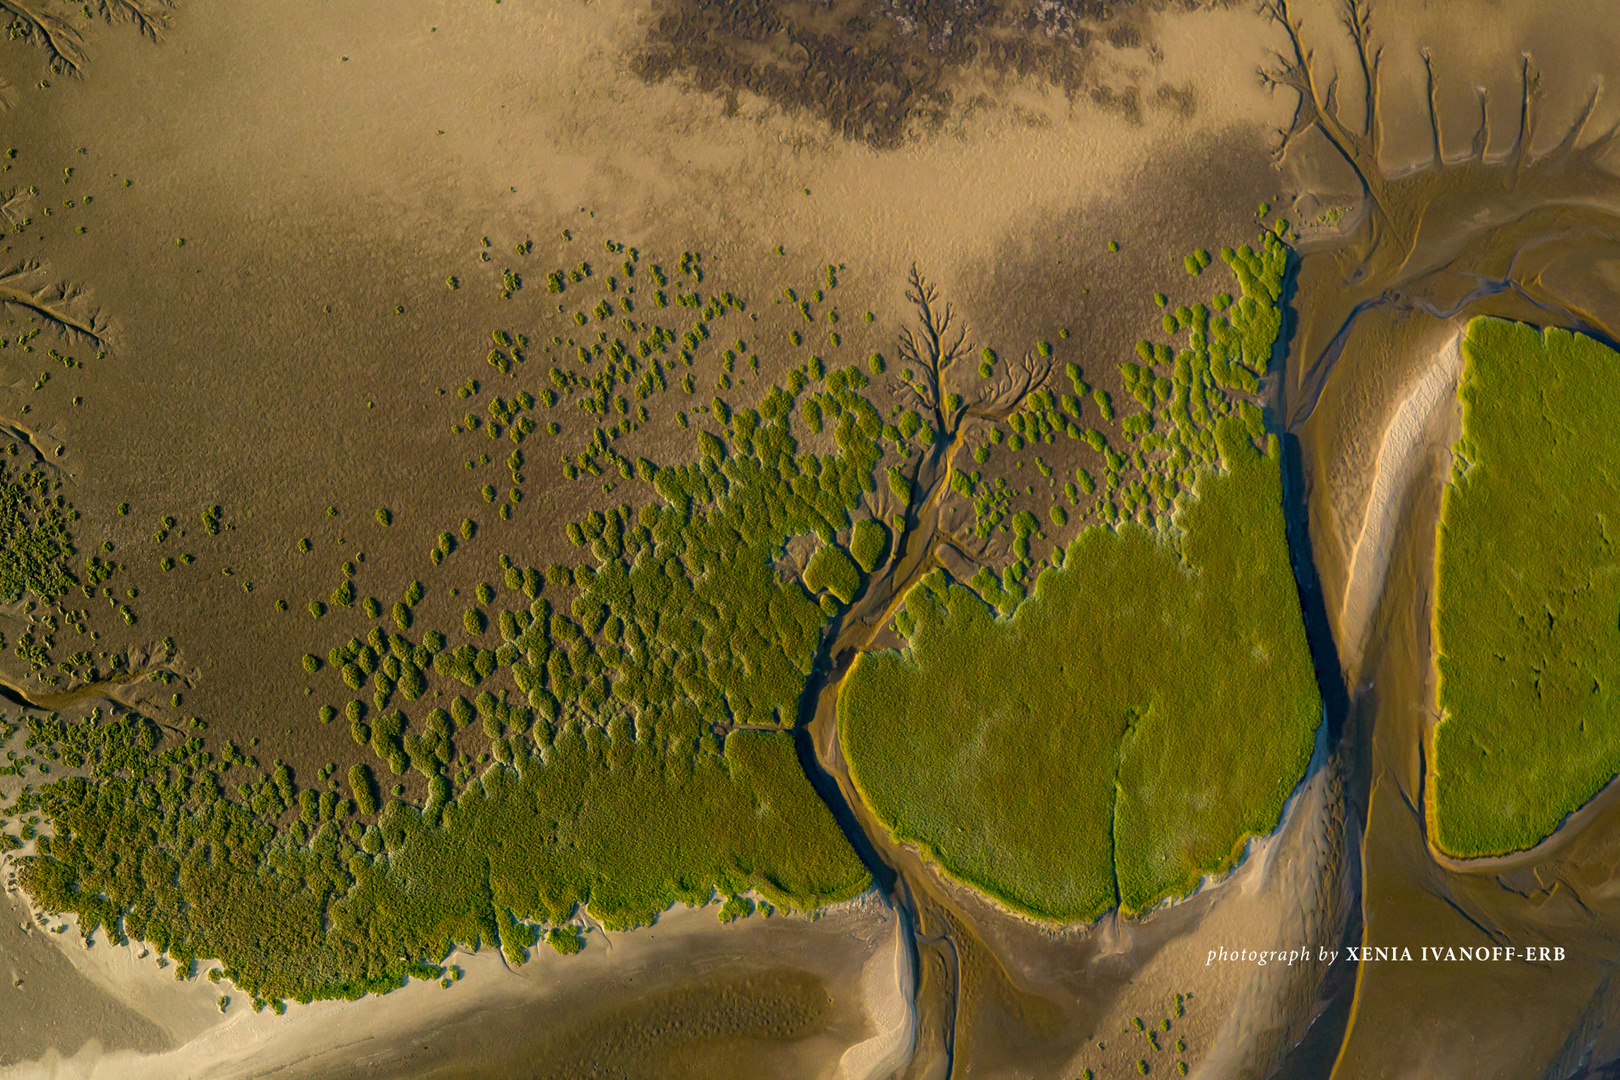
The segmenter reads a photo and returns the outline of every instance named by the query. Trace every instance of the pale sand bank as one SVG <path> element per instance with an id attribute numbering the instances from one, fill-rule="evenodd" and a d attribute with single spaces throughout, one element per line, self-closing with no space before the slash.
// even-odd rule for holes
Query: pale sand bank
<path id="1" fill-rule="evenodd" d="M 1444 437 L 1443 413 L 1454 394 L 1462 363 L 1459 334 L 1455 334 L 1439 349 L 1427 370 L 1407 390 L 1386 426 L 1378 456 L 1374 481 L 1350 560 L 1350 569 L 1339 616 L 1339 650 L 1346 672 L 1357 671 L 1394 548 L 1395 536 L 1408 490 Z"/>
<path id="2" fill-rule="evenodd" d="M 590 929 L 584 952 L 567 958 L 539 945 L 522 967 L 509 968 L 496 950 L 453 954 L 447 962 L 461 968 L 465 976 L 446 991 L 436 983 L 412 982 L 398 991 L 353 1002 L 290 1003 L 285 1015 L 252 1011 L 235 987 L 200 977 L 176 982 L 172 965 L 161 971 L 142 945 L 108 946 L 101 934 L 85 949 L 75 930 L 47 935 L 91 986 L 169 1034 L 170 1048 L 162 1051 L 106 1050 L 94 1039 L 67 1056 L 53 1049 L 37 1060 L 0 1069 L 4 1078 L 68 1080 L 331 1076 L 358 1071 L 380 1076 L 442 1075 L 454 1061 L 473 1065 L 493 1049 L 483 1046 L 480 1029 L 495 1029 L 509 1043 L 517 1032 L 545 1036 L 598 1006 L 620 1005 L 691 980 L 777 969 L 803 970 L 819 978 L 833 999 L 831 1022 L 802 1042 L 803 1075 L 853 1080 L 878 1080 L 907 1058 L 912 1038 L 909 949 L 901 935 L 902 919 L 870 893 L 819 915 L 756 916 L 728 925 L 719 923 L 716 906 L 666 911 L 652 927 L 621 933 Z M 233 999 L 224 1015 L 216 1002 L 223 992 Z M 61 1047 L 80 1043 L 63 1037 Z"/>

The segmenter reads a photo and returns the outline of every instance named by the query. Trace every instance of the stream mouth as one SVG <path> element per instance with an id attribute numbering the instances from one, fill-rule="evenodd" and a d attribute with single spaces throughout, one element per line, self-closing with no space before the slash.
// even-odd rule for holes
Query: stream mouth
<path id="1" fill-rule="evenodd" d="M 169 668 L 148 668 L 90 682 L 65 691 L 45 694 L 26 692 L 8 682 L 0 681 L 0 699 L 22 709 L 49 712 L 67 709 L 84 702 L 109 701 L 126 705 L 115 696 L 117 690 L 137 683 L 156 672 L 170 672 Z"/>

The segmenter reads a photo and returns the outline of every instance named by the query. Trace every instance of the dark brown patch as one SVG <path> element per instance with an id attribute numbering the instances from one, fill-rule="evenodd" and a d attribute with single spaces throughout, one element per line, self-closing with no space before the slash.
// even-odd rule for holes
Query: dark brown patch
<path id="1" fill-rule="evenodd" d="M 743 89 L 785 108 L 817 116 L 843 137 L 881 148 L 897 147 L 911 129 L 934 130 L 951 114 L 977 103 L 959 94 L 954 78 L 972 63 L 999 74 L 1038 78 L 1072 96 L 1103 93 L 1105 103 L 1139 117 L 1141 106 L 1133 91 L 1099 90 L 1091 73 L 1100 48 L 1140 48 L 1145 44 L 1139 20 L 1122 21 L 1120 12 L 1136 8 L 1135 1 L 1047 0 L 1041 3 L 970 0 L 660 0 L 646 40 L 631 62 L 632 71 L 651 83 L 685 74 L 701 91 L 722 95 L 730 110 Z"/>
<path id="2" fill-rule="evenodd" d="M 1141 122 L 1142 111 L 1139 90 L 1132 85 L 1121 89 L 1103 85 L 1092 87 L 1089 93 L 1090 100 L 1100 108 L 1120 114 L 1134 123 Z"/>
<path id="3" fill-rule="evenodd" d="M 1139 28 L 1133 24 L 1119 23 L 1109 27 L 1106 33 L 1106 39 L 1111 46 L 1120 49 L 1141 47 L 1143 40 Z"/>
<path id="4" fill-rule="evenodd" d="M 1151 105 L 1156 109 L 1173 113 L 1183 119 L 1190 118 L 1196 113 L 1197 105 L 1196 94 L 1191 82 L 1184 86 L 1178 87 L 1167 84 L 1157 87 L 1150 98 Z"/>

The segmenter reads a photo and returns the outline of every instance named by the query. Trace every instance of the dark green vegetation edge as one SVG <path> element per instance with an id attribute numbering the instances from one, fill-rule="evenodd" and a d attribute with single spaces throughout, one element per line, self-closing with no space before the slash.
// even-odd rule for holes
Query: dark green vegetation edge
<path id="1" fill-rule="evenodd" d="M 50 721 L 31 721 L 40 738 L 58 737 L 93 774 L 49 784 L 38 800 L 60 832 L 40 839 L 41 856 L 24 863 L 20 878 L 38 905 L 79 914 L 81 931 L 150 941 L 189 969 L 194 960 L 218 958 L 225 977 L 264 1000 L 349 997 L 396 988 L 406 977 L 437 978 L 451 945 L 496 945 L 516 964 L 537 941 L 530 921 L 562 923 L 583 902 L 613 928 L 648 922 L 673 902 L 705 903 L 715 892 L 754 889 L 781 905 L 808 906 L 854 896 L 868 880 L 802 776 L 787 735 L 743 732 L 727 740 L 723 754 L 678 758 L 639 743 L 616 744 L 595 728 L 566 732 L 540 757 L 520 742 L 512 766 L 493 769 L 429 821 L 421 809 L 392 800 L 355 846 L 336 820 L 320 825 L 307 843 L 265 821 L 256 807 L 225 797 L 217 775 L 231 766 L 189 742 L 158 753 L 159 733 L 150 722 L 128 715 L 115 721 L 52 730 Z M 290 774 L 276 770 L 282 795 L 295 796 Z"/>

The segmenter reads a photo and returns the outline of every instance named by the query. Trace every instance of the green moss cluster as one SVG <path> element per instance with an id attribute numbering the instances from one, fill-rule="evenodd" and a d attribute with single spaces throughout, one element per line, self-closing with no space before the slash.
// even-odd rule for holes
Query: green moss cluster
<path id="1" fill-rule="evenodd" d="M 1243 300 L 1234 306 L 1227 294 L 1213 299 L 1214 311 L 1204 303 L 1180 306 L 1162 316 L 1165 334 L 1186 339 L 1178 344 L 1140 340 L 1134 361 L 1118 364 L 1124 388 L 1142 407 L 1123 416 L 1112 394 L 1088 384 L 1076 363 L 1063 364 L 1069 385 L 1038 385 L 1005 420 L 1008 431 L 992 425 L 986 442 L 972 449 L 974 464 L 988 464 L 992 447 L 1002 446 L 1013 454 L 1066 438 L 1084 442 L 1103 458 L 1100 478 L 1082 470 L 1084 480 L 1064 489 L 1073 507 L 1032 506 L 1057 528 L 1134 523 L 1162 529 L 1198 473 L 1212 467 L 1217 456 L 1212 427 L 1224 416 L 1254 408 L 1240 397 L 1257 394 L 1281 325 L 1280 299 L 1289 259 L 1288 248 L 1269 230 L 1252 246 L 1224 250 L 1221 255 L 1242 288 Z M 1001 480 L 987 481 L 960 469 L 950 477 L 952 494 L 973 506 L 975 535 L 984 540 L 996 531 L 1009 531 L 1019 492 Z M 1027 544 L 1015 544 L 1026 551 L 994 575 L 997 584 L 983 595 L 998 608 L 1019 600 L 1032 567 Z M 984 350 L 979 376 L 993 375 L 998 361 L 993 350 Z M 1214 261 L 1203 251 L 1194 258 L 1200 271 Z M 1035 351 L 1042 358 L 1053 354 L 1054 346 L 1042 341 Z"/>
<path id="2" fill-rule="evenodd" d="M 10 645 L 13 654 L 26 663 L 39 684 L 52 687 L 95 679 L 104 673 L 99 661 L 109 661 L 117 667 L 127 667 L 127 658 L 100 653 L 94 662 L 88 649 L 63 658 L 58 651 L 59 635 L 70 629 L 77 635 L 90 634 L 89 611 L 68 605 L 73 594 L 102 599 L 126 625 L 136 622 L 135 610 L 118 599 L 106 582 L 125 567 L 97 554 L 86 555 L 76 570 L 72 526 L 80 515 L 61 492 L 63 482 L 52 479 L 36 464 L 19 467 L 4 459 L 19 456 L 18 443 L 8 443 L 0 460 L 0 603 L 13 604 L 24 600 L 31 615 Z M 102 544 L 104 555 L 113 552 L 112 542 Z M 0 649 L 7 645 L 6 635 L 0 633 Z M 136 594 L 131 590 L 125 595 L 132 600 Z"/>
<path id="3" fill-rule="evenodd" d="M 59 492 L 62 483 L 50 479 L 37 465 L 17 470 L 0 460 L 0 548 L 5 554 L 0 560 L 0 603 L 16 603 L 26 593 L 49 605 L 79 583 L 70 563 L 75 552 L 69 529 L 70 521 L 77 516 Z M 15 454 L 15 444 L 9 445 L 10 453 Z"/>
<path id="4" fill-rule="evenodd" d="M 1003 477 L 985 478 L 977 471 L 966 472 L 954 468 L 948 481 L 952 491 L 971 502 L 975 514 L 974 535 L 982 539 L 987 538 L 1010 515 L 1013 493 Z"/>
<path id="5" fill-rule="evenodd" d="M 424 645 L 415 645 L 399 634 L 389 634 L 375 626 L 364 641 L 356 637 L 330 650 L 327 657 L 330 667 L 339 673 L 351 689 L 360 690 L 371 680 L 375 688 L 377 708 L 385 708 L 396 689 L 406 700 L 414 700 L 427 688 L 424 671 L 433 660 L 435 651 Z"/>
<path id="6" fill-rule="evenodd" d="M 889 530 L 880 522 L 871 519 L 863 518 L 855 522 L 852 528 L 849 549 L 850 554 L 861 570 L 869 574 L 886 561 L 891 543 Z"/>
<path id="7" fill-rule="evenodd" d="M 567 611 L 550 613 L 547 624 L 521 644 L 526 665 L 517 669 L 519 686 L 548 718 L 573 705 L 591 714 L 612 698 L 633 708 L 641 725 L 671 725 L 688 740 L 701 731 L 703 720 L 774 726 L 791 724 L 828 614 L 798 583 L 780 580 L 773 565 L 777 551 L 792 536 L 815 533 L 827 542 L 850 525 L 850 514 L 872 488 L 879 427 L 875 410 L 847 408 L 836 417 L 839 454 L 799 454 L 790 425 L 795 396 L 778 386 L 756 408 L 735 411 L 726 438 L 699 431 L 700 461 L 646 471 L 663 504 L 593 513 L 570 527 L 570 537 L 593 554 L 596 565 L 578 567 L 571 575 L 577 592 Z M 531 632 L 533 612 L 521 614 L 519 632 Z M 836 577 L 839 590 L 851 596 L 849 574 Z"/>
<path id="8" fill-rule="evenodd" d="M 827 544 L 818 549 L 807 564 L 803 577 L 805 586 L 815 593 L 825 592 L 837 598 L 841 603 L 848 604 L 859 589 L 861 577 L 860 570 L 844 551 L 835 544 Z"/>

